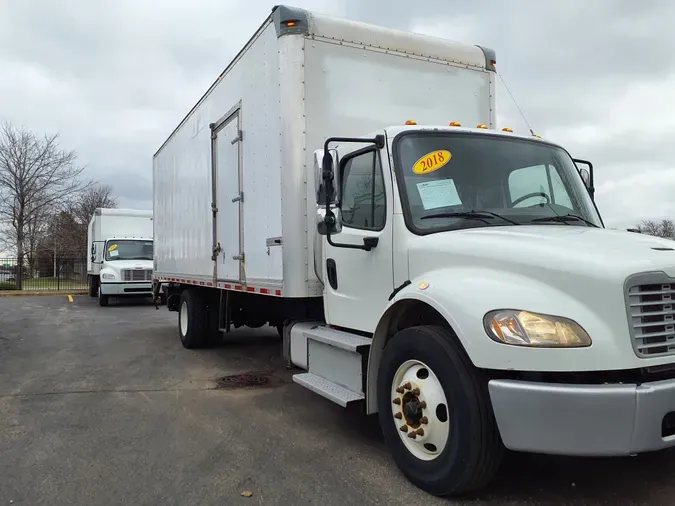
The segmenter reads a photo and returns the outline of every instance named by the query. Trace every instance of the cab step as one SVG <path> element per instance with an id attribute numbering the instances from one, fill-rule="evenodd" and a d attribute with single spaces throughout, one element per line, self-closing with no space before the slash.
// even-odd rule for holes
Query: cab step
<path id="1" fill-rule="evenodd" d="M 316 322 L 303 322 L 293 326 L 290 331 L 291 356 L 294 364 L 308 371 L 292 376 L 295 382 L 344 407 L 351 403 L 364 400 L 365 374 L 371 339 L 360 335 L 332 328 Z"/>
<path id="2" fill-rule="evenodd" d="M 293 376 L 293 381 L 343 407 L 347 407 L 350 404 L 364 400 L 365 396 L 361 393 L 357 393 L 312 373 L 302 373 Z"/>
<path id="3" fill-rule="evenodd" d="M 336 348 L 351 352 L 356 352 L 370 347 L 371 340 L 364 337 L 328 327 L 317 327 L 303 333 L 308 339 L 326 344 Z"/>

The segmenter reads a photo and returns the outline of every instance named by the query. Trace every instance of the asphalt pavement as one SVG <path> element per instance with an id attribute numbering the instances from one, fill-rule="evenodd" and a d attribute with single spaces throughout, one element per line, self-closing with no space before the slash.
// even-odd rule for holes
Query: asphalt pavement
<path id="1" fill-rule="evenodd" d="M 622 459 L 581 459 L 509 454 L 494 484 L 482 493 L 450 501 L 431 497 L 409 484 L 398 472 L 383 444 L 376 417 L 368 417 L 355 410 L 345 410 L 294 384 L 281 359 L 281 344 L 274 329 L 239 329 L 217 348 L 194 351 L 183 350 L 176 333 L 176 314 L 141 301 L 101 308 L 89 296 L 0 297 L 0 506 L 11 505 L 283 505 L 407 505 L 460 504 L 483 505 L 559 504 L 675 504 L 675 451 L 668 451 Z M 267 378 L 263 385 L 243 387 L 220 379 L 233 375 L 246 379 Z"/>

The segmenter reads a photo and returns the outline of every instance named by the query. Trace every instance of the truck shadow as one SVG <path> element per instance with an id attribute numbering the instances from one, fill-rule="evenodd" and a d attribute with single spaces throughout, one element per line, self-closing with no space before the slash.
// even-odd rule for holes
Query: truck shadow
<path id="1" fill-rule="evenodd" d="M 123 297 L 117 297 L 111 296 L 109 300 L 109 306 L 106 307 L 105 310 L 113 309 L 117 307 L 134 307 L 138 306 L 145 307 L 149 307 L 154 309 L 154 305 L 150 297 L 131 297 L 127 296 Z M 162 309 L 166 310 L 166 307 L 160 305 L 159 308 L 161 311 Z M 91 299 L 97 306 L 97 299 L 93 298 Z"/>
<path id="2" fill-rule="evenodd" d="M 630 504 L 674 504 L 675 488 L 675 449 L 632 457 L 618 458 L 577 458 L 507 452 L 496 477 L 490 485 L 480 492 L 453 499 L 456 503 L 501 505 L 506 504 L 597 504 L 617 505 Z M 386 452 L 377 415 L 366 416 L 361 410 L 349 409 L 336 412 L 336 425 L 351 439 Z"/>
<path id="3" fill-rule="evenodd" d="M 609 505 L 638 504 L 675 504 L 675 479 L 675 449 L 623 458 L 573 458 L 508 452 L 493 482 L 480 492 L 453 499 L 453 503 L 489 505 L 518 504 L 605 504 Z M 301 370 L 287 370 L 281 355 L 281 342 L 274 329 L 252 329 L 242 328 L 224 339 L 223 343 L 210 350 L 229 363 L 240 363 L 243 371 L 249 365 L 269 371 L 289 385 L 284 395 L 305 407 L 294 414 L 287 413 L 297 419 L 293 422 L 312 430 L 322 431 L 329 422 L 332 433 L 339 439 L 367 446 L 389 459 L 377 415 L 366 415 L 360 407 L 341 408 L 292 383 L 291 376 Z M 318 409 L 322 414 L 315 416 L 306 416 Z"/>

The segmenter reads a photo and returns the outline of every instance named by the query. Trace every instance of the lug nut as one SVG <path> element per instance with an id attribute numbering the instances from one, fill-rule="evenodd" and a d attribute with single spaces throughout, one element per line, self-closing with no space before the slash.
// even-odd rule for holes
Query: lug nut
<path id="1" fill-rule="evenodd" d="M 425 416 L 423 416 L 420 420 L 421 423 L 424 424 L 428 424 L 428 418 Z"/>
<path id="2" fill-rule="evenodd" d="M 408 382 L 403 385 L 403 386 L 406 390 L 410 390 L 412 387 L 412 386 L 410 382 Z"/>
<path id="3" fill-rule="evenodd" d="M 406 425 L 404 425 L 400 427 L 400 430 L 403 432 L 408 432 L 408 426 Z"/>
<path id="4" fill-rule="evenodd" d="M 394 414 L 394 418 L 398 419 L 402 419 L 402 414 L 399 412 L 398 412 Z"/>
<path id="5" fill-rule="evenodd" d="M 420 390 L 419 388 L 415 388 L 412 392 L 415 396 L 419 396 L 420 394 Z"/>
<path id="6" fill-rule="evenodd" d="M 400 387 L 396 389 L 396 392 L 400 394 L 403 394 L 405 391 L 403 387 Z"/>
<path id="7" fill-rule="evenodd" d="M 424 435 L 424 430 L 421 428 L 416 431 L 416 433 L 417 435 L 422 436 Z"/>
<path id="8" fill-rule="evenodd" d="M 401 402 L 400 398 L 394 398 L 392 402 L 396 405 L 400 405 L 401 403 Z"/>
<path id="9" fill-rule="evenodd" d="M 416 439 L 417 435 L 415 432 L 410 432 L 408 435 L 408 437 L 412 439 Z"/>
<path id="10" fill-rule="evenodd" d="M 426 401 L 421 401 L 420 404 L 420 406 L 422 409 L 426 409 L 427 408 L 427 404 Z"/>

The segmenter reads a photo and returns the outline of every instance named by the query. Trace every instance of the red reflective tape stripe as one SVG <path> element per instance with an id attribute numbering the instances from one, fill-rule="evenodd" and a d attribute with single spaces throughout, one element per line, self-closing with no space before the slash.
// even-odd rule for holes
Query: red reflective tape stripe
<path id="1" fill-rule="evenodd" d="M 255 292 L 255 287 L 249 287 L 251 286 L 247 287 L 246 286 L 246 291 L 249 292 Z"/>
<path id="2" fill-rule="evenodd" d="M 211 286 L 210 287 L 214 285 L 210 282 L 209 283 L 208 281 L 207 286 Z"/>
<path id="3" fill-rule="evenodd" d="M 239 285 L 235 285 L 234 289 L 235 287 L 235 291 L 236 290 L 240 291 L 243 290 L 243 286 Z"/>
<path id="4" fill-rule="evenodd" d="M 266 288 L 261 288 L 260 291 L 260 293 L 265 294 L 270 294 L 270 290 Z"/>
<path id="5" fill-rule="evenodd" d="M 281 290 L 276 290 L 275 293 L 275 295 L 279 296 L 283 295 L 282 294 Z"/>

